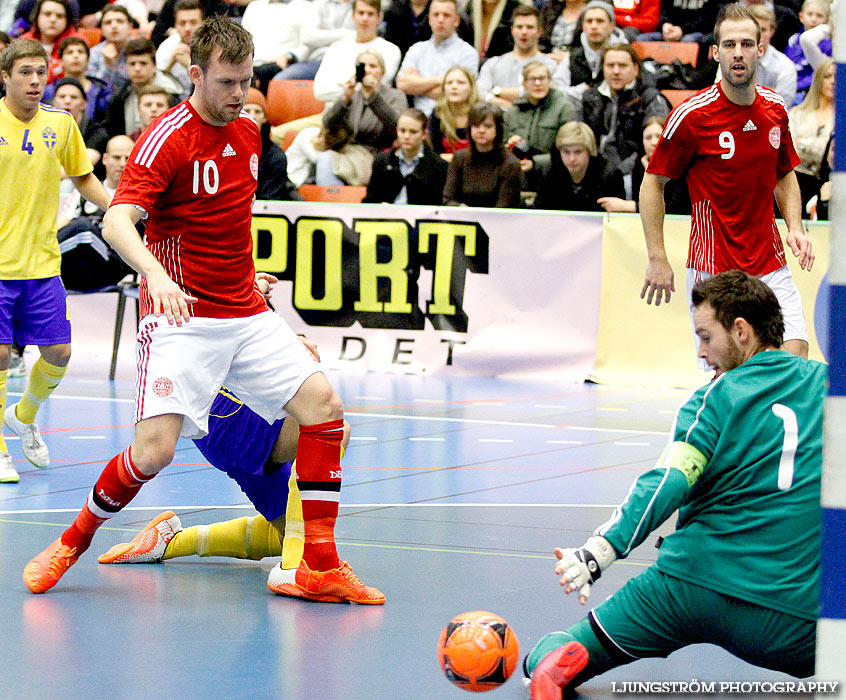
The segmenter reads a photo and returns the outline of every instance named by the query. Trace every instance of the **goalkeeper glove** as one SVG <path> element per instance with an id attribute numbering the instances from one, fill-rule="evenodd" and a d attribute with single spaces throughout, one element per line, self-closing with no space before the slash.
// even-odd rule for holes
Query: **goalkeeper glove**
<path id="1" fill-rule="evenodd" d="M 605 538 L 598 536 L 591 536 L 581 548 L 575 549 L 571 548 L 567 549 L 555 548 L 554 553 L 559 560 L 555 568 L 555 573 L 560 576 L 560 584 L 565 587 L 565 593 L 578 592 L 580 604 L 584 605 L 590 593 L 591 585 L 600 578 L 602 571 L 615 561 L 617 556 L 613 548 Z"/>

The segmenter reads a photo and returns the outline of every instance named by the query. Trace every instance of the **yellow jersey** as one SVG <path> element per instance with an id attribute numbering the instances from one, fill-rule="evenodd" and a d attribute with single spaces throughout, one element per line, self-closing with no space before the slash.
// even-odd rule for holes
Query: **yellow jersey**
<path id="1" fill-rule="evenodd" d="M 92 166 L 78 125 L 68 112 L 42 104 L 31 121 L 23 123 L 8 110 L 5 96 L 0 102 L 0 225 L 0 280 L 38 279 L 59 276 L 61 268 L 61 257 L 56 235 L 61 169 L 69 176 L 81 176 L 92 172 Z"/>

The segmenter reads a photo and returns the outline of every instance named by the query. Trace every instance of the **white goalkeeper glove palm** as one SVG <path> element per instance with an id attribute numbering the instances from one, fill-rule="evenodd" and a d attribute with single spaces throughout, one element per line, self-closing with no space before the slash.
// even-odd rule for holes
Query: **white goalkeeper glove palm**
<path id="1" fill-rule="evenodd" d="M 560 584 L 565 587 L 565 593 L 578 592 L 580 604 L 584 605 L 590 594 L 592 584 L 599 579 L 603 570 L 616 560 L 617 556 L 613 548 L 605 538 L 598 536 L 591 536 L 581 548 L 555 549 L 554 553 L 559 560 L 555 568 L 555 573 L 560 576 Z"/>

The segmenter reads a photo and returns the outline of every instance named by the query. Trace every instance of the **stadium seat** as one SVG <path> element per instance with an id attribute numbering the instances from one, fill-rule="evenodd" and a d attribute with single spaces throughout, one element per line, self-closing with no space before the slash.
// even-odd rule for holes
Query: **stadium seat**
<path id="1" fill-rule="evenodd" d="M 670 64 L 676 59 L 695 67 L 697 62 L 699 47 L 698 43 L 682 42 L 633 42 L 632 46 L 641 59 L 651 58 L 661 64 Z"/>
<path id="2" fill-rule="evenodd" d="M 306 201 L 317 202 L 333 202 L 360 203 L 366 194 L 367 188 L 363 186 L 321 186 L 310 184 L 304 184 L 299 189 L 299 191 Z"/>
<path id="3" fill-rule="evenodd" d="M 670 103 L 673 108 L 698 91 L 692 90 L 669 89 L 665 89 L 661 91 Z"/>
<path id="4" fill-rule="evenodd" d="M 324 103 L 313 96 L 313 81 L 305 80 L 272 80 L 269 84 L 267 95 L 267 118 L 272 126 L 292 121 L 303 117 L 321 113 L 324 108 Z"/>
<path id="5" fill-rule="evenodd" d="M 78 27 L 76 31 L 81 35 L 90 48 L 100 43 L 102 39 L 102 33 L 100 28 L 96 27 Z"/>

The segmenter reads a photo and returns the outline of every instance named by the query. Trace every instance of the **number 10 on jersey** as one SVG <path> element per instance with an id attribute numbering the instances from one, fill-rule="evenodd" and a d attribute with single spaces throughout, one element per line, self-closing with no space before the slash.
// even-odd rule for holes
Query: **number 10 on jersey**
<path id="1" fill-rule="evenodd" d="M 214 159 L 203 163 L 202 168 L 202 180 L 203 190 L 208 194 L 214 194 L 218 191 L 219 183 L 219 173 Z M 193 194 L 198 194 L 200 186 L 200 174 L 201 166 L 200 161 L 195 160 L 193 163 L 193 169 L 192 190 Z"/>

